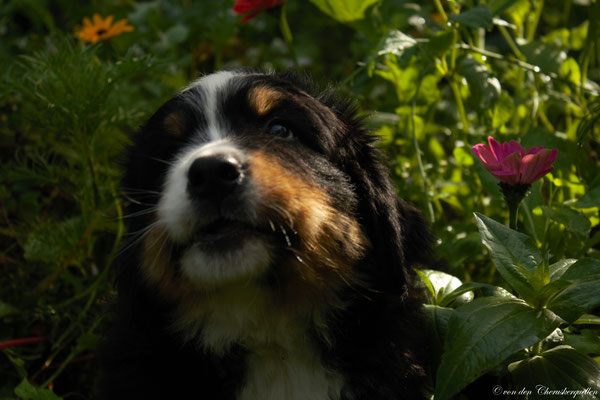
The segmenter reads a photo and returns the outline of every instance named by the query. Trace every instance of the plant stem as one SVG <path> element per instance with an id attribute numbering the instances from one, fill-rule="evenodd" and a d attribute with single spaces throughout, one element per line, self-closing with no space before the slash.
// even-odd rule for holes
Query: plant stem
<path id="1" fill-rule="evenodd" d="M 448 20 L 447 14 L 445 12 L 440 0 L 434 0 L 434 4 L 435 4 L 437 10 L 441 16 L 444 23 L 446 23 Z"/>
<path id="2" fill-rule="evenodd" d="M 511 204 L 513 205 L 509 205 L 509 227 L 514 230 L 518 230 L 517 229 L 518 212 L 519 204 Z"/>
<path id="3" fill-rule="evenodd" d="M 0 343 L 0 350 L 3 350 L 8 348 L 31 344 L 43 343 L 46 339 L 42 337 L 30 337 L 28 338 L 14 339 L 1 342 Z"/>
<path id="4" fill-rule="evenodd" d="M 415 120 L 416 99 L 417 99 L 422 81 L 420 78 L 417 89 L 412 99 L 411 106 L 411 129 L 413 144 L 415 151 L 419 168 L 419 172 L 421 177 L 426 205 L 429 216 L 429 221 L 432 225 L 435 221 L 435 216 L 434 212 L 433 207 L 429 198 L 429 192 L 426 173 L 424 167 L 421 156 L 421 151 L 416 137 Z"/>
<path id="5" fill-rule="evenodd" d="M 526 61 L 526 57 L 523 54 L 518 47 L 516 43 L 510 34 L 504 26 L 499 25 L 498 28 L 500 32 L 504 38 L 506 42 L 517 58 L 522 61 Z"/>
<path id="6" fill-rule="evenodd" d="M 462 131 L 467 133 L 468 129 L 468 120 L 466 114 L 459 87 L 457 82 L 451 79 L 450 86 L 452 91 L 455 98 L 456 103 L 459 114 L 462 126 Z"/>
<path id="7" fill-rule="evenodd" d="M 534 4 L 534 13 L 529 15 L 526 21 L 525 32 L 525 37 L 528 42 L 533 41 L 541 15 L 542 11 L 544 7 L 544 0 L 540 0 Z"/>
<path id="8" fill-rule="evenodd" d="M 517 230 L 518 210 L 519 206 L 525 197 L 529 192 L 531 185 L 529 184 L 509 184 L 504 182 L 500 182 L 499 185 L 509 210 L 509 227 L 514 230 Z"/>

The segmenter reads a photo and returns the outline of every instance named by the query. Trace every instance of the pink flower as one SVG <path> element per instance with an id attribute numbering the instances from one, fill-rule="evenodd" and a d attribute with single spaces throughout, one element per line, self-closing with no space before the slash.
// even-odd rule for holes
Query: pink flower
<path id="1" fill-rule="evenodd" d="M 488 136 L 489 146 L 480 143 L 472 147 L 473 151 L 482 161 L 484 167 L 498 179 L 502 182 L 513 185 L 518 184 L 531 184 L 553 170 L 552 164 L 556 159 L 558 150 L 545 149 L 541 146 L 533 147 L 527 152 L 517 141 L 512 141 L 500 144 L 495 139 Z"/>
<path id="2" fill-rule="evenodd" d="M 266 10 L 274 7 L 279 4 L 285 0 L 237 0 L 232 8 L 234 13 L 239 14 L 246 14 L 242 21 L 244 24 L 250 20 L 260 13 Z"/>

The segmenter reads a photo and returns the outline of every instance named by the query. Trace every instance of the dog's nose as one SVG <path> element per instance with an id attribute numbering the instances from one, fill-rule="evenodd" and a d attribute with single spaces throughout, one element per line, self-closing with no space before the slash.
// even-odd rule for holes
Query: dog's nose
<path id="1" fill-rule="evenodd" d="M 241 185 L 244 179 L 244 166 L 241 160 L 232 154 L 215 154 L 217 155 L 204 156 L 200 157 L 193 161 L 188 171 L 188 190 L 192 195 L 203 199 L 218 200 L 222 199 L 230 193 L 237 187 Z"/>

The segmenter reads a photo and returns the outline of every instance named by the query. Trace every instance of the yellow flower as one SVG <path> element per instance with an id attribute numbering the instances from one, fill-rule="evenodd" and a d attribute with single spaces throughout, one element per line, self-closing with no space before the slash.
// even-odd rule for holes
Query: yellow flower
<path id="1" fill-rule="evenodd" d="M 122 19 L 118 21 L 112 26 L 113 16 L 111 15 L 104 19 L 97 13 L 92 16 L 93 21 L 86 17 L 83 20 L 83 27 L 76 28 L 76 35 L 85 42 L 95 43 L 101 40 L 105 40 L 113 36 L 119 35 L 124 32 L 128 32 L 133 31 L 134 27 L 126 24 L 128 23 L 127 19 Z"/>

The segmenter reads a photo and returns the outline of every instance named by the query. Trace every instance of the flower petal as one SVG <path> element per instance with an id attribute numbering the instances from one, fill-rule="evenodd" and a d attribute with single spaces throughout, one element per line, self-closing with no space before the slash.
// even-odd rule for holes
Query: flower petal
<path id="1" fill-rule="evenodd" d="M 526 183 L 531 184 L 542 177 L 549 172 L 553 170 L 552 163 L 556 160 L 557 150 L 543 149 L 536 154 L 529 154 L 524 157 L 523 158 L 520 170 L 521 175 L 519 181 L 522 183 Z"/>
<path id="2" fill-rule="evenodd" d="M 489 136 L 488 141 L 491 151 L 494 155 L 496 159 L 501 163 L 504 158 L 505 154 L 502 147 L 493 137 Z"/>
<path id="3" fill-rule="evenodd" d="M 515 184 L 518 182 L 521 160 L 521 153 L 517 151 L 504 158 L 504 159 L 501 165 L 502 167 L 501 174 L 494 174 L 502 181 L 511 184 Z"/>
<path id="4" fill-rule="evenodd" d="M 482 144 L 477 145 L 473 146 L 473 152 L 481 159 L 484 164 L 484 166 L 497 167 L 496 169 L 500 168 L 500 165 L 494 154 L 492 152 L 487 146 Z"/>
<path id="5" fill-rule="evenodd" d="M 92 19 L 93 17 L 93 25 L 97 26 L 101 26 L 103 23 L 104 22 L 102 17 L 97 13 L 94 13 Z"/>
<path id="6" fill-rule="evenodd" d="M 525 156 L 527 154 L 525 149 L 517 142 L 513 140 L 511 140 L 507 145 L 507 155 L 516 152 L 520 152 L 521 156 Z"/>

